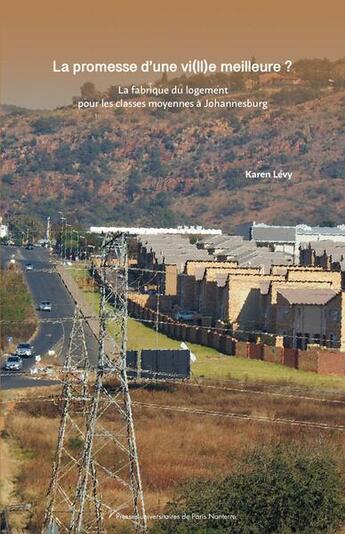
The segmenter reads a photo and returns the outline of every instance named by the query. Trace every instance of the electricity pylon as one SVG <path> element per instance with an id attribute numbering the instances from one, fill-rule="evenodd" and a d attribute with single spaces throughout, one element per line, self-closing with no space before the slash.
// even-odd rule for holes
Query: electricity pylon
<path id="1" fill-rule="evenodd" d="M 88 376 L 83 402 L 85 418 L 85 431 L 82 435 L 82 446 L 77 459 L 73 456 L 74 466 L 78 465 L 78 477 L 73 479 L 74 495 L 69 492 L 65 503 L 64 514 L 57 514 L 57 507 L 48 503 L 48 510 L 55 510 L 55 522 L 60 525 L 64 522 L 60 519 L 69 516 L 64 530 L 70 534 L 103 533 L 112 528 L 132 525 L 132 530 L 139 533 L 146 532 L 146 518 L 131 404 L 127 376 L 126 364 L 128 311 L 127 306 L 128 280 L 128 263 L 126 242 L 123 236 L 114 237 L 106 236 L 103 241 L 101 265 L 99 269 L 100 282 L 99 331 L 99 353 L 97 367 Z M 51 488 L 56 488 L 59 478 L 57 465 L 61 464 L 57 454 L 54 466 Z M 63 433 L 61 421 L 59 442 Z"/>
<path id="2" fill-rule="evenodd" d="M 44 521 L 43 532 L 51 532 L 56 527 L 61 531 L 67 532 L 72 509 L 73 491 L 78 479 L 82 457 L 82 448 L 85 437 L 88 415 L 88 404 L 90 400 L 89 381 L 89 361 L 84 330 L 84 319 L 78 307 L 76 307 L 69 341 L 67 354 L 64 364 L 62 376 L 63 384 L 62 399 L 62 410 L 55 454 L 50 484 L 48 490 Z M 95 511 L 101 523 L 96 487 L 94 487 L 94 503 Z"/>

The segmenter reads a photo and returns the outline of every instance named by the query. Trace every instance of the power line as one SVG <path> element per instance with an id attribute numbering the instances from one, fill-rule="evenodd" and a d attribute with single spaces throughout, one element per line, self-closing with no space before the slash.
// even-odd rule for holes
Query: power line
<path id="1" fill-rule="evenodd" d="M 302 426 L 321 429 L 345 431 L 345 425 L 332 425 L 325 423 L 319 423 L 312 421 L 308 421 L 279 418 L 270 418 L 266 416 L 257 416 L 228 412 L 222 412 L 199 409 L 200 408 L 192 408 L 184 406 L 175 406 L 141 402 L 137 401 L 133 401 L 133 404 L 141 407 L 148 408 L 159 409 L 163 411 L 175 411 L 184 413 L 190 415 L 196 415 L 217 417 L 232 418 L 274 424 L 286 424 L 296 426 Z"/>
<path id="2" fill-rule="evenodd" d="M 240 393 L 248 395 L 255 395 L 273 397 L 293 400 L 315 402 L 330 404 L 345 404 L 345 400 L 331 398 L 310 396 L 306 395 L 296 395 L 292 394 L 258 390 L 246 388 L 223 386 L 216 384 L 205 384 L 202 380 L 195 383 L 185 381 L 181 381 L 180 377 L 176 375 L 176 379 L 171 379 L 171 372 L 168 379 L 164 379 L 165 373 L 155 372 L 155 377 L 154 382 L 150 379 L 145 379 L 141 384 L 146 387 L 153 383 L 160 383 L 173 385 L 175 387 L 192 387 L 200 390 L 207 389 L 211 389 L 217 391 L 227 391 L 233 393 Z M 5 404 L 8 400 L 18 402 L 34 402 L 39 398 L 47 399 L 46 395 L 42 396 L 28 397 L 17 397 L 12 398 L 2 401 L 0 399 L 0 405 Z M 33 377 L 28 373 L 10 372 L 1 374 L 1 376 L 18 376 Z M 56 374 L 64 374 L 65 370 L 54 370 L 54 375 L 52 379 L 54 382 L 58 381 L 63 384 L 65 380 L 56 378 Z M 70 369 L 69 374 L 78 376 L 82 371 L 79 369 Z M 35 377 L 38 381 L 42 379 L 47 380 L 44 374 L 40 377 Z M 126 371 L 134 371 L 129 366 Z M 132 382 L 137 385 L 139 381 Z"/>
<path id="3" fill-rule="evenodd" d="M 158 403 L 150 403 L 134 400 L 131 405 L 146 408 L 159 409 L 163 411 L 174 411 L 188 415 L 217 417 L 224 418 L 231 418 L 248 421 L 253 421 L 272 424 L 284 424 L 288 425 L 320 429 L 345 431 L 345 425 L 334 425 L 327 423 L 318 422 L 307 420 L 288 419 L 277 417 L 257 416 L 232 412 L 227 412 L 194 408 L 189 406 L 169 405 L 165 405 Z M 35 400 L 38 402 L 55 402 L 60 399 L 57 397 L 43 397 L 35 399 L 18 400 L 18 402 L 31 402 L 31 400 Z M 92 401 L 92 397 L 86 398 L 74 399 L 77 401 L 83 400 Z M 3 402 L 9 402 L 9 400 Z"/>

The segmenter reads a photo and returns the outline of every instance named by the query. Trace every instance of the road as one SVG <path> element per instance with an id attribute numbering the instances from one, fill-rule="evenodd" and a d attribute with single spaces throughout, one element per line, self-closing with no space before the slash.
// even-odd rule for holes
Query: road
<path id="1" fill-rule="evenodd" d="M 45 355 L 50 349 L 57 348 L 60 359 L 62 360 L 66 351 L 71 330 L 74 311 L 74 303 L 60 277 L 55 271 L 54 266 L 50 259 L 48 250 L 37 246 L 32 250 L 27 250 L 22 247 L 18 248 L 12 247 L 1 247 L 1 265 L 5 266 L 13 253 L 16 257 L 16 262 L 22 267 L 36 307 L 41 300 L 49 300 L 52 304 L 52 312 L 37 312 L 39 319 L 39 327 L 33 342 L 35 354 Z M 2 371 L 1 382 L 1 388 L 6 389 L 50 384 L 51 382 L 43 380 L 38 381 L 18 375 L 5 376 Z M 86 342 L 90 357 L 90 361 L 95 362 L 97 351 L 97 342 L 87 326 L 85 330 Z M 29 369 L 34 363 L 33 358 L 23 359 L 25 370 Z M 33 271 L 26 272 L 24 267 L 25 263 L 33 263 Z"/>

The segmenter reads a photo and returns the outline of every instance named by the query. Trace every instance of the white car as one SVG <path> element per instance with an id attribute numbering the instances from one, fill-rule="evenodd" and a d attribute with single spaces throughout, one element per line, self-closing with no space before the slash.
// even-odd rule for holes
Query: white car
<path id="1" fill-rule="evenodd" d="M 39 308 L 38 306 L 39 311 L 47 311 L 51 312 L 52 310 L 52 306 L 50 301 L 41 301 L 39 304 Z"/>
<path id="2" fill-rule="evenodd" d="M 15 353 L 15 355 L 21 357 L 32 357 L 33 355 L 33 348 L 31 344 L 29 343 L 20 343 L 19 345 L 18 343 Z"/>
<path id="3" fill-rule="evenodd" d="M 7 359 L 5 363 L 5 369 L 9 371 L 18 371 L 22 370 L 23 366 L 23 361 L 21 357 L 17 355 L 12 355 L 7 358 Z"/>
<path id="4" fill-rule="evenodd" d="M 194 321 L 194 320 L 196 316 L 196 312 L 187 310 L 183 310 L 176 312 L 175 317 L 176 320 L 185 321 Z"/>
<path id="5" fill-rule="evenodd" d="M 25 266 L 26 271 L 32 271 L 33 269 L 33 265 L 30 263 L 26 263 Z"/>

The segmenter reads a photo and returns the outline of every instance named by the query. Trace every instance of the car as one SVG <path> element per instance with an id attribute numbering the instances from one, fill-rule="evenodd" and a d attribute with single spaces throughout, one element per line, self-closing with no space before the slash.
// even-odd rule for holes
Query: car
<path id="1" fill-rule="evenodd" d="M 15 353 L 16 356 L 25 357 L 32 357 L 33 355 L 33 346 L 29 343 L 21 343 L 17 345 L 17 347 Z"/>
<path id="2" fill-rule="evenodd" d="M 39 308 L 38 306 L 39 311 L 52 311 L 52 305 L 50 301 L 41 301 L 39 304 Z"/>
<path id="3" fill-rule="evenodd" d="M 28 271 L 32 271 L 33 269 L 33 265 L 30 263 L 26 263 L 25 266 L 25 270 Z"/>
<path id="4" fill-rule="evenodd" d="M 12 355 L 7 358 L 7 359 L 5 363 L 5 369 L 9 371 L 18 371 L 22 370 L 23 366 L 23 361 L 21 357 L 17 355 Z"/>
<path id="5" fill-rule="evenodd" d="M 34 248 L 33 244 L 30 244 L 30 243 L 26 245 L 25 249 L 28 250 L 33 250 Z"/>
<path id="6" fill-rule="evenodd" d="M 181 310 L 176 312 L 175 317 L 176 320 L 187 321 L 194 321 L 194 320 L 196 316 L 196 312 L 188 310 Z"/>

